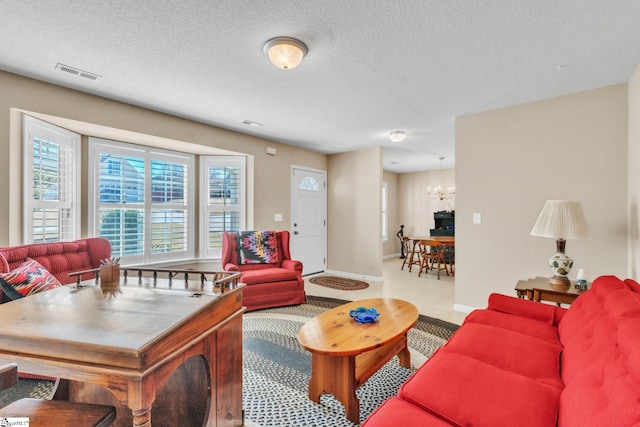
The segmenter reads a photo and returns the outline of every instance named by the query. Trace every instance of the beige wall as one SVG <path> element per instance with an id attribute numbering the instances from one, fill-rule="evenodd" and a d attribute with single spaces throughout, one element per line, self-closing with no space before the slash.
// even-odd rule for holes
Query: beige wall
<path id="1" fill-rule="evenodd" d="M 0 158 L 0 173 L 4 184 L 0 188 L 0 246 L 20 244 L 22 240 L 21 225 L 21 142 L 20 116 L 15 109 L 20 109 L 138 133 L 171 139 L 176 149 L 180 150 L 182 145 L 191 147 L 189 143 L 199 146 L 220 148 L 253 156 L 254 168 L 253 190 L 255 205 L 253 212 L 253 226 L 258 229 L 290 229 L 290 168 L 291 164 L 327 171 L 327 156 L 309 151 L 191 121 L 45 83 L 0 71 L 0 145 L 3 154 Z M 277 148 L 278 156 L 265 155 L 265 150 L 267 146 Z M 284 213 L 284 222 L 274 222 L 274 213 Z"/>
<path id="2" fill-rule="evenodd" d="M 628 101 L 629 115 L 628 134 L 629 141 L 628 166 L 629 172 L 628 177 L 629 195 L 629 269 L 628 276 L 636 279 L 640 279 L 640 167 L 640 65 L 629 80 L 628 87 Z"/>
<path id="3" fill-rule="evenodd" d="M 382 263 L 383 255 L 381 233 L 381 188 L 383 176 L 382 169 L 382 149 L 377 147 L 328 156 L 328 225 L 328 251 L 327 269 L 332 272 L 339 272 L 374 280 L 382 280 Z"/>
<path id="4" fill-rule="evenodd" d="M 499 292 L 513 295 L 516 280 L 549 275 L 546 259 L 555 252 L 555 242 L 551 239 L 529 236 L 530 232 L 545 199 L 573 199 L 581 201 L 590 230 L 590 239 L 568 241 L 566 252 L 576 260 L 570 277 L 574 278 L 579 267 L 586 269 L 589 280 L 603 274 L 627 276 L 627 131 L 627 84 L 623 84 L 590 91 L 483 113 L 460 117 L 456 121 L 456 178 L 458 205 L 456 211 L 456 305 L 484 308 L 490 292 Z M 472 225 L 472 215 L 475 211 L 482 214 L 482 225 Z"/>
<path id="5" fill-rule="evenodd" d="M 427 193 L 428 187 L 434 188 L 443 182 L 443 187 L 447 189 L 455 185 L 455 169 L 444 169 L 441 177 L 440 170 L 399 174 L 399 221 L 405 225 L 405 236 L 429 236 L 430 229 L 434 228 L 433 212 L 455 210 L 455 195 L 450 199 L 440 200 L 429 197 Z"/>
<path id="6" fill-rule="evenodd" d="M 396 235 L 400 228 L 400 223 L 398 219 L 398 174 L 387 171 L 383 171 L 383 182 L 387 182 L 388 194 L 388 239 L 383 242 L 383 257 L 387 258 L 388 257 L 399 256 L 400 252 L 400 241 Z"/>

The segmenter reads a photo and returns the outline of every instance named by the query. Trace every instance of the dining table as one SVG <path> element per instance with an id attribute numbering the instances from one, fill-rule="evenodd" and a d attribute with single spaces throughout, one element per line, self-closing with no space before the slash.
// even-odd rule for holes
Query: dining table
<path id="1" fill-rule="evenodd" d="M 420 241 L 430 240 L 439 242 L 443 245 L 446 245 L 449 251 L 453 251 L 455 247 L 455 236 L 409 236 L 409 240 L 411 241 L 412 250 L 410 251 L 409 258 L 407 262 L 410 266 L 411 265 L 419 262 L 413 258 L 416 252 L 416 247 Z"/>

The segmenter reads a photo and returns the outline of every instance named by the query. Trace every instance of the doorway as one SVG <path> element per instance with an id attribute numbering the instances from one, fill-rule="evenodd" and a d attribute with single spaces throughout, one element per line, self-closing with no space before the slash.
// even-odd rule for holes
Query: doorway
<path id="1" fill-rule="evenodd" d="M 301 261 L 303 265 L 303 275 L 307 275 L 325 271 L 326 267 L 326 193 L 326 171 L 315 170 L 296 166 L 292 166 L 291 193 L 291 253 L 292 258 Z"/>

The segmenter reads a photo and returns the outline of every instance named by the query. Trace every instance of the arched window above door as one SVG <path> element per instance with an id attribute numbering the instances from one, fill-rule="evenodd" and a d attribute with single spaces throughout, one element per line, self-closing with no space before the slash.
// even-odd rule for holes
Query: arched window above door
<path id="1" fill-rule="evenodd" d="M 312 177 L 307 176 L 300 182 L 299 187 L 300 190 L 313 191 L 320 191 L 319 186 L 316 180 Z"/>

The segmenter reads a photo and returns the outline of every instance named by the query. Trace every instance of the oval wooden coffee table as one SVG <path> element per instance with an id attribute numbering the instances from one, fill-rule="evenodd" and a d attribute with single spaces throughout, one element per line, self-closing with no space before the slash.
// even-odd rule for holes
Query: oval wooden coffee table
<path id="1" fill-rule="evenodd" d="M 332 394 L 344 405 L 347 419 L 356 424 L 360 423 L 359 404 L 355 390 L 392 358 L 398 354 L 400 366 L 410 368 L 410 355 L 407 345 L 407 332 L 418 320 L 418 310 L 414 305 L 406 301 L 395 299 L 374 298 L 347 303 L 322 313 L 305 324 L 299 331 L 298 338 L 300 344 L 312 354 L 312 371 L 309 383 L 309 399 L 319 403 L 321 394 Z M 375 307 L 381 315 L 375 323 L 358 323 L 349 316 L 349 311 L 362 306 L 368 308 Z"/>

